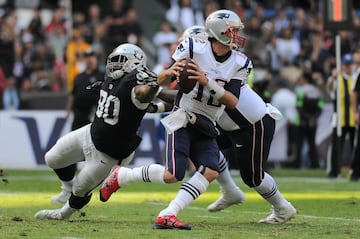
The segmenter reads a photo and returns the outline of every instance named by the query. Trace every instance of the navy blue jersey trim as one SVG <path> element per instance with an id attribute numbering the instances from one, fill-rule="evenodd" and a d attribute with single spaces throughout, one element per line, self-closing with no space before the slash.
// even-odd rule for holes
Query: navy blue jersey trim
<path id="1" fill-rule="evenodd" d="M 191 38 L 189 38 L 189 54 L 191 59 L 193 59 L 193 39 Z"/>
<path id="2" fill-rule="evenodd" d="M 238 70 L 238 72 L 248 67 L 249 63 L 250 63 L 250 59 L 248 57 L 247 59 L 244 66 Z"/>

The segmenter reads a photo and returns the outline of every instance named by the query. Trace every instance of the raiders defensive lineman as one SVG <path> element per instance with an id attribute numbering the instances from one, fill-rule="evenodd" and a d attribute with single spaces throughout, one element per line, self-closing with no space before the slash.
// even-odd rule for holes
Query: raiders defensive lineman
<path id="1" fill-rule="evenodd" d="M 100 95 L 97 109 L 93 123 L 71 132 L 60 138 L 57 142 L 45 155 L 46 164 L 53 169 L 62 182 L 63 188 L 63 196 L 68 199 L 62 208 L 53 210 L 41 210 L 34 215 L 36 219 L 68 219 L 73 213 L 82 208 L 90 201 L 93 189 L 99 185 L 109 173 L 114 165 L 122 163 L 128 163 L 132 158 L 141 138 L 136 134 L 150 101 L 154 98 L 159 88 L 156 75 L 146 68 L 146 57 L 144 51 L 135 45 L 126 43 L 118 46 L 108 55 L 106 69 L 106 80 L 101 84 Z M 85 164 L 75 179 L 67 167 L 85 158 Z"/>
<path id="2" fill-rule="evenodd" d="M 239 17 L 234 12 L 227 10 L 219 10 L 207 16 L 205 28 L 209 35 L 209 41 L 198 38 L 186 38 L 180 42 L 172 57 L 174 61 L 171 67 L 159 74 L 158 81 L 160 85 L 168 85 L 178 76 L 184 65 L 182 61 L 186 58 L 192 58 L 190 65 L 193 69 L 187 71 L 193 75 L 189 77 L 197 81 L 192 91 L 186 94 L 180 90 L 177 96 L 176 105 L 164 125 L 168 130 L 166 146 L 166 162 L 165 167 L 157 164 L 131 169 L 123 167 L 115 167 L 104 182 L 100 191 L 101 201 L 107 201 L 116 190 L 132 182 L 153 182 L 170 183 L 182 180 L 185 175 L 188 157 L 193 162 L 197 170 L 189 180 L 181 185 L 175 199 L 171 201 L 167 208 L 161 211 L 155 221 L 154 229 L 192 229 L 188 223 L 178 220 L 177 214 L 203 193 L 211 182 L 218 177 L 219 171 L 218 161 L 219 155 L 219 150 L 216 140 L 218 133 L 215 123 L 223 113 L 225 107 L 234 109 L 238 103 L 238 98 L 240 94 L 240 90 L 252 68 L 251 61 L 244 55 L 234 49 L 243 46 L 245 39 L 239 35 L 238 31 L 244 27 Z"/>

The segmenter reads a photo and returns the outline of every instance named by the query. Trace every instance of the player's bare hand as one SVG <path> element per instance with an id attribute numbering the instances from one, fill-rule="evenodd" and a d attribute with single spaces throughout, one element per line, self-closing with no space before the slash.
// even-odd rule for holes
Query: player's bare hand
<path id="1" fill-rule="evenodd" d="M 199 84 L 204 86 L 207 85 L 208 81 L 208 80 L 205 74 L 201 69 L 199 65 L 194 61 L 191 61 L 188 65 L 190 66 L 188 70 L 187 70 L 189 74 L 190 74 L 189 79 L 195 80 L 199 82 Z"/>
<path id="2" fill-rule="evenodd" d="M 169 71 L 166 73 L 170 76 L 174 76 L 179 77 L 180 73 L 179 72 L 183 70 L 184 65 L 185 67 L 184 60 L 187 58 L 181 58 L 175 62 L 167 71 Z"/>

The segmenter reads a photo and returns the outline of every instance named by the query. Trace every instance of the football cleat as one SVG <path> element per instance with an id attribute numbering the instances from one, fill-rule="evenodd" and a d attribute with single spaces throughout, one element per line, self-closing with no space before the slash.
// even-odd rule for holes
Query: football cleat
<path id="1" fill-rule="evenodd" d="M 55 209 L 53 210 L 42 210 L 36 213 L 35 216 L 36 219 L 40 219 L 41 220 L 45 219 L 58 220 L 62 220 L 67 219 L 70 217 L 66 218 L 61 214 L 61 209 Z"/>
<path id="2" fill-rule="evenodd" d="M 187 223 L 185 222 L 179 221 L 175 215 L 166 215 L 164 216 L 158 216 L 156 219 L 156 221 L 153 226 L 153 229 L 174 229 L 191 230 L 191 226 Z"/>
<path id="3" fill-rule="evenodd" d="M 117 191 L 120 187 L 118 181 L 118 174 L 121 167 L 119 166 L 117 166 L 113 168 L 109 175 L 104 181 L 100 189 L 100 199 L 103 203 L 104 202 L 108 201 L 112 194 L 113 193 Z"/>
<path id="4" fill-rule="evenodd" d="M 211 212 L 215 212 L 223 210 L 229 206 L 241 203 L 245 200 L 245 193 L 243 192 L 238 188 L 236 188 L 238 189 L 230 192 L 226 192 L 223 190 L 221 190 L 221 196 L 213 203 L 209 205 L 207 209 Z"/>
<path id="5" fill-rule="evenodd" d="M 69 191 L 64 188 L 63 188 L 62 192 L 59 194 L 51 198 L 51 203 L 56 204 L 62 204 L 62 205 L 66 203 L 70 197 L 71 195 L 71 191 Z"/>
<path id="6" fill-rule="evenodd" d="M 296 210 L 289 202 L 288 206 L 279 208 L 272 208 L 272 213 L 266 218 L 259 221 L 259 223 L 274 224 L 282 224 L 290 220 L 295 217 L 296 213 Z"/>

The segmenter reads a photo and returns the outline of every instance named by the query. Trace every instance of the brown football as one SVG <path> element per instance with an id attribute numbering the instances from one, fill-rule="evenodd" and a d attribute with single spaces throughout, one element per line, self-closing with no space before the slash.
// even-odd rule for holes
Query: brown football
<path id="1" fill-rule="evenodd" d="M 196 84 L 196 80 L 193 80 L 188 78 L 191 74 L 187 72 L 187 69 L 191 69 L 191 67 L 187 64 L 192 61 L 191 60 L 190 58 L 186 58 L 188 59 L 184 60 L 185 66 L 183 67 L 183 71 L 180 72 L 180 76 L 178 78 L 178 84 L 180 88 L 183 92 L 187 94 L 188 93 L 194 88 Z"/>

